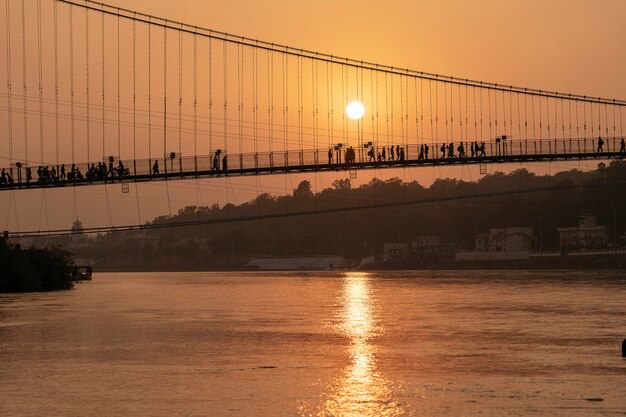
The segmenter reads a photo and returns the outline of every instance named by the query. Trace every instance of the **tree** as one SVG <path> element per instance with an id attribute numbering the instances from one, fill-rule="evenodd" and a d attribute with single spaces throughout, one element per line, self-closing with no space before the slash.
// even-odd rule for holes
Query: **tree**
<path id="1" fill-rule="evenodd" d="M 73 223 L 71 229 L 71 233 L 74 234 L 82 234 L 84 233 L 84 229 L 81 221 L 77 218 Z"/>
<path id="2" fill-rule="evenodd" d="M 305 198 L 309 198 L 313 197 L 313 193 L 311 189 L 311 185 L 310 181 L 306 180 L 303 180 L 294 191 L 293 194 L 294 197 Z"/>

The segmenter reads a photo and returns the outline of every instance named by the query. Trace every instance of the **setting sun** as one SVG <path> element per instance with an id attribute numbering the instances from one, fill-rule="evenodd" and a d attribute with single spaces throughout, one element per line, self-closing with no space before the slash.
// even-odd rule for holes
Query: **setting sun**
<path id="1" fill-rule="evenodd" d="M 353 120 L 360 120 L 363 116 L 365 111 L 365 107 L 364 106 L 361 102 L 357 101 L 354 101 L 349 103 L 346 109 L 346 112 L 349 118 Z"/>

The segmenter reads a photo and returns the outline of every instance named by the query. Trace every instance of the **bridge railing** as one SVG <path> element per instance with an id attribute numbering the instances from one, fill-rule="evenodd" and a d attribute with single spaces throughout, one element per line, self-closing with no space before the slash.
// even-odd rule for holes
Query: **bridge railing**
<path id="1" fill-rule="evenodd" d="M 241 153 L 231 153 L 217 151 L 202 155 L 188 156 L 172 153 L 160 158 L 152 158 L 123 161 L 125 171 L 119 170 L 119 157 L 111 156 L 102 161 L 30 167 L 30 179 L 27 173 L 27 164 L 15 163 L 4 169 L 0 181 L 0 186 L 10 186 L 16 183 L 22 186 L 34 183 L 98 182 L 157 177 L 187 177 L 244 173 L 253 173 L 257 170 L 268 171 L 294 171 L 301 168 L 310 170 L 334 168 L 339 169 L 346 168 L 346 151 L 349 145 L 327 149 L 281 150 L 273 152 Z M 501 160 L 533 158 L 544 159 L 570 157 L 609 156 L 619 152 L 626 153 L 621 145 L 624 137 L 602 137 L 603 144 L 600 150 L 598 138 L 565 138 L 513 140 L 507 137 L 500 137 L 492 141 L 484 142 L 485 158 L 492 163 Z M 400 160 L 395 144 L 393 158 L 388 144 L 372 145 L 362 148 L 354 147 L 355 163 L 395 165 L 427 159 L 431 163 L 482 162 L 482 152 L 471 152 L 471 144 L 475 143 L 481 148 L 483 142 L 463 141 L 464 157 L 459 156 L 459 142 L 441 142 L 435 143 L 408 144 L 400 147 L 404 152 L 404 159 Z M 384 146 L 386 153 L 385 161 L 379 160 Z M 421 152 L 422 146 L 428 147 L 428 155 Z M 98 169 L 98 164 L 104 164 L 106 169 Z M 442 155 L 441 146 L 445 144 L 445 151 Z M 329 150 L 332 161 L 329 165 Z M 453 153 L 449 152 L 451 143 Z"/>

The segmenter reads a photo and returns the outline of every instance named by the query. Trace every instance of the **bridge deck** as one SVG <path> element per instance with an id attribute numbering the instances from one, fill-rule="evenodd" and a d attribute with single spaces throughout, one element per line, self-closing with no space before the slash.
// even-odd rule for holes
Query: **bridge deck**
<path id="1" fill-rule="evenodd" d="M 604 148 L 607 151 L 594 152 L 594 141 L 580 138 L 570 140 L 490 142 L 486 144 L 485 156 L 463 157 L 444 157 L 432 158 L 433 154 L 442 156 L 437 144 L 429 144 L 430 151 L 428 157 L 420 156 L 419 145 L 409 145 L 405 147 L 405 160 L 370 160 L 368 154 L 369 148 L 355 149 L 355 161 L 348 164 L 344 162 L 345 149 L 332 150 L 332 163 L 328 158 L 328 149 L 250 154 L 227 154 L 227 169 L 224 169 L 222 159 L 225 153 L 218 153 L 218 165 L 214 166 L 215 155 L 180 157 L 172 154 L 164 158 L 129 161 L 125 165 L 129 172 L 121 176 L 116 172 L 100 176 L 84 176 L 92 163 L 74 164 L 81 173 L 82 178 L 70 178 L 71 163 L 64 166 L 67 174 L 64 179 L 58 175 L 53 178 L 38 178 L 37 172 L 31 171 L 32 178 L 27 180 L 26 165 L 14 164 L 6 170 L 12 179 L 0 183 L 0 190 L 45 188 L 166 180 L 172 180 L 234 176 L 266 175 L 288 173 L 322 172 L 348 170 L 367 170 L 389 168 L 439 166 L 478 164 L 540 162 L 578 160 L 621 159 L 626 157 L 626 152 L 618 150 L 621 138 L 607 138 Z M 107 165 L 111 162 L 116 168 L 118 159 L 113 157 L 103 163 Z M 159 168 L 158 173 L 153 171 L 153 164 L 158 161 Z M 60 174 L 62 167 L 54 165 L 56 172 Z M 375 154 L 379 152 L 381 148 L 375 148 Z"/>

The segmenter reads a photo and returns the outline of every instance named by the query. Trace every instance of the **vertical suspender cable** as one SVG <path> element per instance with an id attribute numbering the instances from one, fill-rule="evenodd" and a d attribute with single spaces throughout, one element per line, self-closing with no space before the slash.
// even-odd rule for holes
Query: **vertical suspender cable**
<path id="1" fill-rule="evenodd" d="M 476 142 L 478 141 L 478 137 L 477 126 L 478 122 L 476 106 L 476 96 L 475 91 L 476 87 L 472 86 L 473 105 L 474 123 L 474 141 Z"/>
<path id="2" fill-rule="evenodd" d="M 132 60 L 133 64 L 133 133 L 133 175 L 136 175 L 137 171 L 136 139 L 136 22 L 137 21 L 133 20 L 132 33 L 133 38 L 132 47 L 132 52 L 133 56 Z M 139 194 L 139 188 L 137 183 L 135 181 L 135 190 L 136 202 L 138 217 L 138 222 L 141 226 L 142 222 L 140 207 Z"/>
<path id="3" fill-rule="evenodd" d="M 151 157 L 152 159 L 152 49 L 151 32 L 152 25 L 150 21 L 148 24 L 148 87 L 148 158 L 149 162 L 148 169 L 151 170 L 152 164 Z"/>
<path id="4" fill-rule="evenodd" d="M 268 105 L 267 112 L 268 110 L 269 133 L 269 151 L 271 155 L 273 151 L 273 143 L 274 139 L 273 130 L 273 104 L 274 100 L 273 85 L 274 81 L 273 76 L 274 59 L 274 54 L 267 49 L 267 66 L 268 82 L 267 86 L 268 96 Z"/>
<path id="5" fill-rule="evenodd" d="M 332 146 L 331 133 L 331 125 L 330 102 L 330 92 L 331 88 L 330 79 L 330 63 L 326 61 L 326 85 L 327 117 L 327 131 L 328 147 L 330 150 Z"/>
<path id="6" fill-rule="evenodd" d="M 257 116 L 258 98 L 258 49 L 253 47 L 251 50 L 252 68 L 252 73 L 251 77 L 252 85 L 252 105 L 251 103 L 252 110 L 253 152 L 256 156 L 257 153 L 257 139 L 258 141 L 257 133 L 258 135 L 257 126 L 258 120 Z"/>
<path id="7" fill-rule="evenodd" d="M 253 134 L 254 142 L 253 146 L 255 156 L 258 152 L 258 100 L 259 102 L 258 93 L 258 49 L 254 47 L 253 52 L 253 93 L 254 97 L 253 104 Z"/>
<path id="8" fill-rule="evenodd" d="M 85 57 L 86 91 L 86 103 L 87 101 L 86 110 L 86 138 L 87 160 L 88 162 L 91 161 L 90 150 L 90 126 L 91 122 L 90 117 L 90 67 L 89 63 L 90 59 L 90 53 L 89 46 L 90 42 L 89 29 L 89 9 L 85 8 Z"/>
<path id="9" fill-rule="evenodd" d="M 492 126 L 492 118 L 491 97 L 490 90 L 488 89 L 486 90 L 487 94 L 488 113 L 489 123 L 489 140 L 493 140 L 494 136 Z"/>
<path id="10" fill-rule="evenodd" d="M 120 58 L 120 17 L 118 14 L 117 19 L 117 77 L 117 138 L 118 146 L 117 150 L 118 156 L 121 160 L 121 91 L 120 80 L 121 76 L 120 65 L 121 65 Z"/>
<path id="11" fill-rule="evenodd" d="M 243 86 L 242 87 L 243 79 L 243 57 L 244 51 L 242 50 L 243 46 L 239 44 L 237 46 L 237 73 L 238 113 L 238 117 L 237 121 L 238 125 L 238 134 L 239 154 L 241 155 L 243 151 L 242 149 L 242 145 L 243 127 L 242 123 L 243 91 L 242 92 Z"/>
<path id="12" fill-rule="evenodd" d="M 41 0 L 37 0 L 37 20 L 38 42 L 38 68 L 39 110 L 39 128 L 40 150 L 40 164 L 44 164 L 44 126 L 43 103 L 43 56 L 42 49 L 43 51 L 42 42 L 42 19 Z"/>
<path id="13" fill-rule="evenodd" d="M 178 152 L 181 163 L 182 163 L 182 109 L 183 91 L 182 87 L 183 69 L 183 47 L 182 31 L 178 31 L 178 62 L 179 66 L 178 71 L 178 142 L 179 140 Z"/>
<path id="14" fill-rule="evenodd" d="M 212 155 L 213 151 L 213 80 L 212 69 L 213 65 L 212 44 L 212 38 L 209 38 L 208 43 L 208 104 L 209 116 L 208 125 L 209 123 L 208 135 L 209 155 Z"/>
<path id="15" fill-rule="evenodd" d="M 518 134 L 518 140 L 520 140 L 522 139 L 521 128 L 521 118 L 520 99 L 520 94 L 518 93 L 516 93 L 517 109 L 517 114 Z"/>
<path id="16" fill-rule="evenodd" d="M 430 121 L 431 139 L 431 143 L 434 143 L 435 139 L 434 129 L 433 122 L 433 110 L 432 89 L 432 81 L 429 79 L 428 83 L 429 87 L 429 99 Z M 433 149 L 434 154 L 435 153 L 435 149 Z"/>
<path id="17" fill-rule="evenodd" d="M 282 76 L 282 93 L 283 115 L 283 150 L 286 156 L 288 152 L 287 133 L 288 108 L 287 101 L 287 89 L 286 68 L 288 56 L 286 54 L 282 54 L 281 57 L 282 59 L 281 64 Z M 287 162 L 285 159 L 285 166 Z"/>
<path id="18" fill-rule="evenodd" d="M 59 82 L 58 59 L 58 2 L 54 1 L 54 72 L 55 94 L 55 140 L 56 164 L 59 165 L 59 134 L 60 136 L 59 127 Z"/>
<path id="19" fill-rule="evenodd" d="M 394 133 L 394 75 L 390 73 L 390 133 L 391 143 L 393 144 L 395 140 Z"/>
<path id="20" fill-rule="evenodd" d="M 75 121 L 74 98 L 74 63 L 73 20 L 73 7 L 70 3 L 69 8 L 69 53 L 70 81 L 70 91 L 71 129 L 71 160 L 73 164 L 75 161 Z"/>
<path id="21" fill-rule="evenodd" d="M 434 84 L 435 88 L 435 108 L 434 106 L 435 112 L 435 136 L 438 141 L 439 139 L 439 122 L 438 111 L 439 113 L 438 100 L 439 102 L 438 91 L 439 87 L 438 86 L 439 82 L 437 81 L 436 80 Z"/>
<path id="22" fill-rule="evenodd" d="M 389 114 L 389 99 L 388 84 L 388 80 L 389 76 L 387 72 L 385 74 L 385 104 L 386 126 L 386 135 L 387 149 L 389 152 L 389 156 L 387 157 L 391 158 L 390 143 L 390 137 Z"/>
<path id="23" fill-rule="evenodd" d="M 404 97 L 404 86 L 403 77 L 401 76 L 399 77 L 400 85 L 400 110 L 401 118 L 400 116 L 401 122 L 401 142 L 404 146 L 405 130 L 405 118 Z"/>
<path id="24" fill-rule="evenodd" d="M 29 161 L 28 134 L 28 117 L 27 84 L 27 70 L 26 49 L 25 6 L 25 0 L 22 0 L 21 9 L 22 43 L 22 68 L 23 98 L 23 125 L 24 147 L 24 160 L 28 162 Z"/>
<path id="25" fill-rule="evenodd" d="M 102 159 L 104 162 L 106 153 L 106 135 L 105 129 L 106 125 L 105 116 L 105 15 L 103 12 L 101 15 L 101 89 L 102 111 L 101 115 L 102 123 Z"/>
<path id="26" fill-rule="evenodd" d="M 447 83 L 444 82 L 443 87 L 444 87 L 444 91 L 443 95 L 444 95 L 445 125 L 445 132 L 446 142 L 447 142 L 452 139 L 451 138 L 449 130 L 448 110 L 447 95 Z"/>
<path id="27" fill-rule="evenodd" d="M 330 91 L 329 96 L 330 94 L 329 119 L 329 145 L 332 149 L 332 143 L 335 140 L 334 135 L 334 89 L 333 70 L 334 66 L 331 62 L 326 70 L 330 72 L 330 82 L 329 86 Z"/>
<path id="28" fill-rule="evenodd" d="M 132 62 L 133 92 L 133 167 L 136 172 L 136 163 L 137 159 L 136 150 L 136 22 L 137 21 L 133 20 L 132 27 L 132 55 L 133 53 Z"/>
<path id="29" fill-rule="evenodd" d="M 167 156 L 167 29 L 164 25 L 163 30 L 163 45 L 164 49 L 163 60 L 163 125 L 163 157 Z M 165 172 L 167 172 L 167 165 L 165 162 Z M 168 203 L 169 205 L 169 198 Z"/>
<path id="30" fill-rule="evenodd" d="M 13 116 L 12 113 L 12 75 L 11 52 L 11 37 L 10 14 L 11 14 L 10 7 L 10 0 L 6 0 L 6 41 L 7 45 L 6 52 L 7 80 L 7 95 L 8 135 L 8 145 L 9 163 L 13 163 L 12 127 Z M 55 29 L 56 27 L 56 1 L 55 3 Z M 56 29 L 55 34 L 56 36 Z"/>
<path id="31" fill-rule="evenodd" d="M 370 88 L 371 104 L 371 108 L 370 112 L 371 114 L 372 130 L 371 130 L 374 141 L 374 146 L 379 147 L 378 139 L 375 135 L 376 130 L 375 111 L 376 113 L 375 104 L 375 98 L 374 93 L 375 95 L 374 82 L 374 70 L 370 69 Z"/>
<path id="32" fill-rule="evenodd" d="M 479 98 L 480 106 L 480 135 L 481 141 L 484 141 L 483 128 L 483 116 L 484 112 L 483 97 L 483 89 L 479 87 L 480 99 Z"/>
<path id="33" fill-rule="evenodd" d="M 419 134 L 419 114 L 418 101 L 418 97 L 417 78 L 413 78 L 414 84 L 414 91 L 415 113 L 415 122 L 416 130 L 415 132 L 416 144 L 420 144 L 418 139 L 420 135 Z M 421 78 L 420 81 L 421 83 Z"/>
<path id="34" fill-rule="evenodd" d="M 224 152 L 227 153 L 227 133 L 228 99 L 228 83 L 227 79 L 228 69 L 228 49 L 227 51 L 228 43 L 224 39 L 223 44 L 223 90 L 224 94 L 223 113 L 223 128 Z"/>
<path id="35" fill-rule="evenodd" d="M 304 100 L 303 87 L 304 83 L 303 66 L 303 58 L 299 56 L 299 63 L 298 61 L 299 69 L 299 95 L 300 99 L 299 108 L 299 119 L 300 117 L 299 126 L 299 133 L 300 147 L 299 145 L 300 155 L 304 148 Z M 300 158 L 300 164 L 304 163 Z"/>
<path id="36" fill-rule="evenodd" d="M 193 34 L 193 86 L 194 90 L 193 101 L 193 127 L 194 149 L 194 157 L 197 161 L 198 150 L 197 152 L 197 109 L 198 105 L 197 84 L 197 36 Z M 197 163 L 195 169 L 197 172 Z"/>

